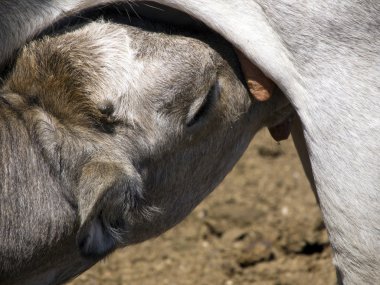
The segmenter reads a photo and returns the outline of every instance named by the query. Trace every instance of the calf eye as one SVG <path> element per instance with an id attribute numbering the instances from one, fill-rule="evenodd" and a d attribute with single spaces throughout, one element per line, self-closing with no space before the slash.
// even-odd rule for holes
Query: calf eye
<path id="1" fill-rule="evenodd" d="M 219 84 L 217 81 L 210 89 L 206 96 L 195 102 L 190 108 L 190 109 L 187 120 L 186 121 L 186 127 L 190 127 L 201 121 L 202 119 L 206 117 L 212 107 L 215 103 L 218 97 L 220 89 Z"/>

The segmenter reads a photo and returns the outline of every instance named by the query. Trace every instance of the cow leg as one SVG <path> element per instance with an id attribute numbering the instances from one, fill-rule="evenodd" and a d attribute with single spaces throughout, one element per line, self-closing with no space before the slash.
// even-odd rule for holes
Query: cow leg
<path id="1" fill-rule="evenodd" d="M 303 135 L 303 129 L 302 124 L 297 114 L 294 118 L 291 130 L 292 138 L 300 159 L 306 175 L 309 181 L 314 193 L 316 194 L 315 184 L 313 175 L 312 170 L 309 154 L 304 136 Z"/>
<path id="2" fill-rule="evenodd" d="M 294 118 L 291 131 L 293 141 L 295 146 L 301 162 L 305 173 L 308 180 L 314 193 L 319 205 L 318 196 L 316 190 L 315 183 L 313 175 L 312 170 L 309 154 L 304 136 L 303 135 L 303 129 L 302 124 L 297 114 Z M 338 284 L 343 284 L 339 271 L 340 270 L 336 270 L 338 282 Z"/>
<path id="3" fill-rule="evenodd" d="M 363 168 L 353 166 L 366 162 L 358 156 L 362 155 L 359 148 L 357 153 L 351 153 L 352 157 L 348 156 L 344 143 L 337 149 L 325 142 L 312 139 L 305 130 L 298 115 L 292 127 L 292 136 L 306 174 L 315 193 L 322 212 L 323 217 L 334 253 L 334 263 L 336 267 L 339 284 L 378 284 L 380 277 L 380 262 L 379 258 L 380 246 L 379 215 L 379 202 L 376 187 L 376 175 L 367 172 L 363 173 Z M 349 172 L 345 168 L 350 161 L 353 171 Z M 359 181 L 362 181 L 361 187 Z"/>

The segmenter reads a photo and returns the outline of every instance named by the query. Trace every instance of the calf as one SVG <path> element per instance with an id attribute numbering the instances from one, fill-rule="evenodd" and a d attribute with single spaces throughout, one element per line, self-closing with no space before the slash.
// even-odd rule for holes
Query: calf
<path id="1" fill-rule="evenodd" d="M 279 95 L 264 103 L 255 102 L 250 98 L 242 81 L 235 54 L 225 41 L 214 35 L 183 35 L 166 27 L 136 23 L 144 28 L 127 26 L 119 23 L 94 22 L 64 33 L 31 42 L 22 49 L 0 92 L 0 142 L 2 149 L 0 156 L 0 230 L 0 282 L 7 284 L 59 284 L 80 273 L 117 248 L 136 243 L 158 235 L 180 222 L 226 175 L 245 149 L 256 131 L 264 125 L 274 125 L 289 112 L 286 101 Z"/>

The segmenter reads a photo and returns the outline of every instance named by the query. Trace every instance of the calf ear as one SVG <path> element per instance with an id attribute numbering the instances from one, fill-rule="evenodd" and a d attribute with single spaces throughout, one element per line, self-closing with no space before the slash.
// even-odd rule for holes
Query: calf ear
<path id="1" fill-rule="evenodd" d="M 127 219 L 127 214 L 132 207 L 136 207 L 142 199 L 142 190 L 140 178 L 137 173 L 127 175 L 125 168 L 115 164 L 102 162 L 90 162 L 83 167 L 79 182 L 78 195 L 78 203 L 80 219 L 80 227 L 77 236 L 77 242 L 81 255 L 86 258 L 99 259 L 105 256 L 114 250 L 122 242 L 121 235 L 125 230 Z"/>

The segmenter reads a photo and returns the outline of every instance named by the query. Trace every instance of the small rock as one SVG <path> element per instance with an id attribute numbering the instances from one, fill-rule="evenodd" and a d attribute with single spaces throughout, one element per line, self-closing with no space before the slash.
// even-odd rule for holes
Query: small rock
<path id="1" fill-rule="evenodd" d="M 233 228 L 228 230 L 223 234 L 222 239 L 225 242 L 230 243 L 243 239 L 248 234 L 246 229 L 237 228 Z"/>
<path id="2" fill-rule="evenodd" d="M 270 243 L 263 240 L 257 240 L 252 242 L 242 250 L 241 255 L 239 256 L 237 261 L 242 268 L 252 266 L 260 262 L 267 261 L 274 259 L 274 255 L 271 244 Z"/>

